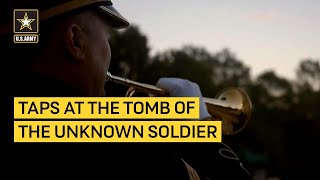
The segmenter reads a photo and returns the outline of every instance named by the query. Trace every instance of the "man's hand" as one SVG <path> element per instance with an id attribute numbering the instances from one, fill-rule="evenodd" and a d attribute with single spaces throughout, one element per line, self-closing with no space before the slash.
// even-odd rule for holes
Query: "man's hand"
<path id="1" fill-rule="evenodd" d="M 207 119 L 205 118 L 210 118 L 210 114 L 209 114 L 206 106 L 200 89 L 198 85 L 198 84 L 195 83 L 185 79 L 175 78 L 171 77 L 169 78 L 160 78 L 157 83 L 156 85 L 157 87 L 162 89 L 168 91 L 169 95 L 173 97 L 200 97 L 200 120 Z"/>

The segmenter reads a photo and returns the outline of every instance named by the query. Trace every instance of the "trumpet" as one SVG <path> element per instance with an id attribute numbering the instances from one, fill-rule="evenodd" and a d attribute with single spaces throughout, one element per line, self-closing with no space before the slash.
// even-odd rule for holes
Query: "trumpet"
<path id="1" fill-rule="evenodd" d="M 222 134 L 227 135 L 233 135 L 238 133 L 245 129 L 251 117 L 252 108 L 252 104 L 250 99 L 247 93 L 243 89 L 236 87 L 231 87 L 224 89 L 217 94 L 215 98 L 203 97 L 204 101 L 206 105 L 207 109 L 211 116 L 211 120 L 222 121 Z M 168 92 L 155 86 L 143 83 L 138 82 L 128 79 L 113 75 L 109 71 L 106 74 L 106 82 L 109 81 L 129 87 L 126 93 L 126 97 L 132 97 L 137 92 L 141 92 L 158 96 L 169 96 Z"/>

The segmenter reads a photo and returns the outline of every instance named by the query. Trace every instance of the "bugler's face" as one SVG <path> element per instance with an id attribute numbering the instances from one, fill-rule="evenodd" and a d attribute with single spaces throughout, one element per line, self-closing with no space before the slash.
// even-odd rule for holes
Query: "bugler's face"
<path id="1" fill-rule="evenodd" d="M 94 91 L 97 95 L 98 96 L 104 96 L 105 94 L 104 86 L 105 84 L 106 73 L 109 67 L 110 62 L 111 58 L 111 51 L 108 39 L 108 34 L 111 31 L 112 27 L 97 16 L 94 16 L 94 20 L 93 18 L 91 24 L 95 27 L 91 27 L 92 31 L 88 34 L 88 51 L 87 55 L 90 60 L 90 63 L 88 68 L 91 68 L 91 77 L 93 81 Z"/>

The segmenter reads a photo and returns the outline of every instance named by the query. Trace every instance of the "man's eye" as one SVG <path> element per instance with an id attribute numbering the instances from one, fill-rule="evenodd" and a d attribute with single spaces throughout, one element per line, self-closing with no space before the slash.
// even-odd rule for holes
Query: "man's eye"
<path id="1" fill-rule="evenodd" d="M 111 37 L 111 34 L 109 33 L 107 33 L 106 36 L 109 41 Z"/>

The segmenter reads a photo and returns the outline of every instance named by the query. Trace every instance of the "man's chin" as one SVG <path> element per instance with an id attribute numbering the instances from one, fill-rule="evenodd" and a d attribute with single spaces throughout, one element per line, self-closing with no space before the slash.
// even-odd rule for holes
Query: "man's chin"
<path id="1" fill-rule="evenodd" d="M 105 88 L 101 89 L 99 95 L 97 96 L 101 97 L 105 97 L 106 96 L 105 93 L 105 89 L 103 89 Z"/>

